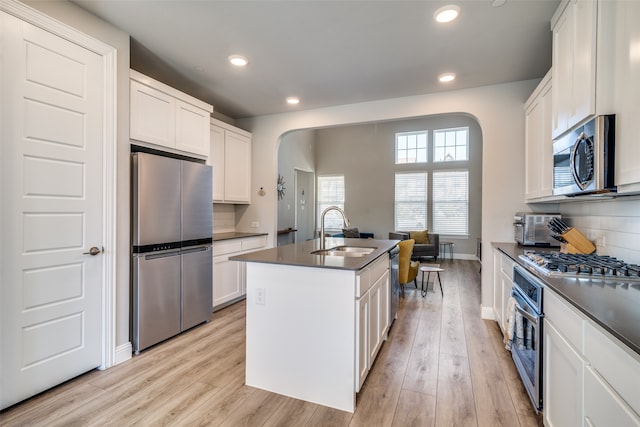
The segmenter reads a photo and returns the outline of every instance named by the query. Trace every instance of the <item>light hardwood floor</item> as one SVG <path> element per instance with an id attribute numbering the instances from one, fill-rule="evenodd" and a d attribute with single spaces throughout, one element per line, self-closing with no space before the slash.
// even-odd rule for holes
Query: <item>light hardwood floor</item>
<path id="1" fill-rule="evenodd" d="M 154 426 L 161 425 L 200 426 L 411 426 L 538 426 L 542 424 L 532 407 L 508 353 L 504 348 L 500 331 L 496 322 L 480 320 L 480 286 L 479 263 L 472 261 L 441 261 L 444 299 L 438 289 L 423 298 L 418 290 L 408 285 L 405 298 L 401 299 L 398 317 L 357 399 L 357 409 L 353 414 L 293 399 L 244 385 L 245 306 L 244 301 L 215 313 L 212 321 L 144 352 L 130 360 L 105 371 L 93 371 L 2 412 L 0 418 L 1 426 L 87 426 L 118 425 Z"/>

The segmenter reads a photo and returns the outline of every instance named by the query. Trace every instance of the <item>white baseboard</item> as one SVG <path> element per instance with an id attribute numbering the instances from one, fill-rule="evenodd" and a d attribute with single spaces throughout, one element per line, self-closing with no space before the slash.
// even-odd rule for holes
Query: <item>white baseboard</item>
<path id="1" fill-rule="evenodd" d="M 481 318 L 487 320 L 496 320 L 494 311 L 492 307 L 482 306 L 481 304 Z"/>
<path id="2" fill-rule="evenodd" d="M 131 342 L 127 342 L 127 343 L 120 345 L 116 347 L 114 365 L 116 365 L 132 358 L 132 346 Z"/>

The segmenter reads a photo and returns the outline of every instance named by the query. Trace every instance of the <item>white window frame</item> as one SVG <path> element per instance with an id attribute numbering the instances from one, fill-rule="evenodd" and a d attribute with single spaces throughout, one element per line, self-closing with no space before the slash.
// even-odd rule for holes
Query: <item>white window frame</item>
<path id="1" fill-rule="evenodd" d="M 447 170 L 437 170 L 432 172 L 432 211 L 433 231 L 439 234 L 460 237 L 468 237 L 469 233 L 469 173 L 468 169 L 449 169 Z"/>
<path id="2" fill-rule="evenodd" d="M 428 228 L 428 219 L 429 207 L 428 205 L 429 181 L 428 172 L 395 172 L 395 179 L 394 204 L 394 229 L 400 231 L 423 230 Z M 412 211 L 416 213 L 415 218 L 411 218 L 406 212 Z"/>
<path id="3" fill-rule="evenodd" d="M 345 179 L 344 175 L 322 175 L 317 177 L 317 219 L 316 226 L 318 230 L 321 228 L 321 214 L 328 206 L 337 206 L 344 210 L 345 204 Z M 329 211 L 325 217 L 325 232 L 328 230 L 333 231 L 342 230 L 344 224 L 342 216 L 337 211 Z"/>
<path id="4" fill-rule="evenodd" d="M 395 134 L 395 164 L 403 164 L 426 163 L 428 162 L 428 149 L 429 141 L 427 129 L 422 131 L 402 132 Z"/>
<path id="5" fill-rule="evenodd" d="M 459 127 L 455 128 L 433 130 L 433 162 L 437 163 L 453 161 L 469 161 L 469 127 Z M 450 158 L 445 157 L 443 158 L 439 158 L 438 151 L 442 149 L 444 154 L 453 149 L 454 157 Z M 441 137 L 444 138 L 444 144 L 437 142 Z"/>

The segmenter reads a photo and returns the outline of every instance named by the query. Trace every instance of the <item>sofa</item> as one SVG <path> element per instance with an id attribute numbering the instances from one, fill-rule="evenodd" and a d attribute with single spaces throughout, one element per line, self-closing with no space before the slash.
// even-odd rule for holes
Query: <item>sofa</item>
<path id="1" fill-rule="evenodd" d="M 427 233 L 429 243 L 426 244 L 422 243 L 415 243 L 411 260 L 420 260 L 424 257 L 432 257 L 434 262 L 438 259 L 440 246 L 439 241 L 439 234 L 433 233 Z M 410 232 L 394 231 L 389 233 L 389 240 L 406 240 L 410 238 Z"/>

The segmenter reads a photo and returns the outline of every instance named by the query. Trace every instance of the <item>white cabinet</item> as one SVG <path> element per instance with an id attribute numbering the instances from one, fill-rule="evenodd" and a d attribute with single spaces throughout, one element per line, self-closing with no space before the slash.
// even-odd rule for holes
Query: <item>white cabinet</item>
<path id="1" fill-rule="evenodd" d="M 556 21 L 552 21 L 553 52 L 552 54 L 553 106 L 552 127 L 553 137 L 557 137 L 588 116 L 595 113 L 595 100 L 597 13 L 597 0 L 570 0 Z M 563 2 L 560 7 L 564 6 Z"/>
<path id="2" fill-rule="evenodd" d="M 509 315 L 507 308 L 511 293 L 513 278 L 513 271 L 514 261 L 509 257 L 497 249 L 494 249 L 494 295 L 493 306 L 495 319 L 504 333 Z"/>
<path id="3" fill-rule="evenodd" d="M 229 257 L 251 252 L 260 249 L 265 248 L 267 244 L 266 236 L 258 236 L 254 237 L 250 237 L 218 241 L 214 241 L 213 246 L 213 300 L 212 305 L 215 310 L 223 307 L 242 298 L 246 293 L 245 263 L 236 261 L 230 261 Z"/>
<path id="4" fill-rule="evenodd" d="M 211 152 L 210 162 L 213 166 L 213 200 L 217 203 L 224 203 L 247 204 L 251 202 L 251 134 L 212 118 L 210 126 Z"/>
<path id="5" fill-rule="evenodd" d="M 553 174 L 553 142 L 551 133 L 552 91 L 551 71 L 549 71 L 529 98 L 525 105 L 525 193 L 526 201 L 530 201 L 544 197 L 552 196 Z"/>
<path id="6" fill-rule="evenodd" d="M 356 334 L 357 352 L 356 356 L 357 370 L 357 375 L 355 391 L 359 391 L 383 343 L 386 339 L 389 326 L 389 307 L 390 299 L 389 260 L 385 257 L 381 257 L 370 266 L 360 271 L 356 279 Z"/>
<path id="7" fill-rule="evenodd" d="M 214 110 L 211 106 L 133 70 L 130 70 L 130 138 L 139 142 L 151 144 L 204 158 L 209 156 L 210 146 L 210 136 L 209 131 L 210 113 Z"/>
<path id="8" fill-rule="evenodd" d="M 543 399 L 544 425 L 550 427 L 577 426 L 582 425 L 583 403 L 582 399 L 584 363 L 581 357 L 546 317 L 545 319 L 543 349 L 544 353 L 543 360 L 543 368 L 544 372 L 543 379 Z"/>
<path id="9" fill-rule="evenodd" d="M 616 40 L 614 54 L 615 73 L 613 78 L 615 98 L 615 108 L 611 112 L 616 114 L 616 174 L 615 179 L 619 194 L 628 191 L 636 192 L 640 191 L 640 170 L 637 159 L 640 158 L 640 129 L 636 123 L 640 113 L 640 57 L 638 51 L 640 44 L 640 1 L 619 1 L 614 3 L 616 8 L 615 15 L 615 28 L 612 32 Z"/>
<path id="10" fill-rule="evenodd" d="M 546 287 L 544 295 L 545 301 L 543 376 L 544 426 L 640 426 L 640 397 L 637 392 L 637 385 L 640 381 L 640 357 L 581 313 L 567 304 L 550 289 Z"/>

